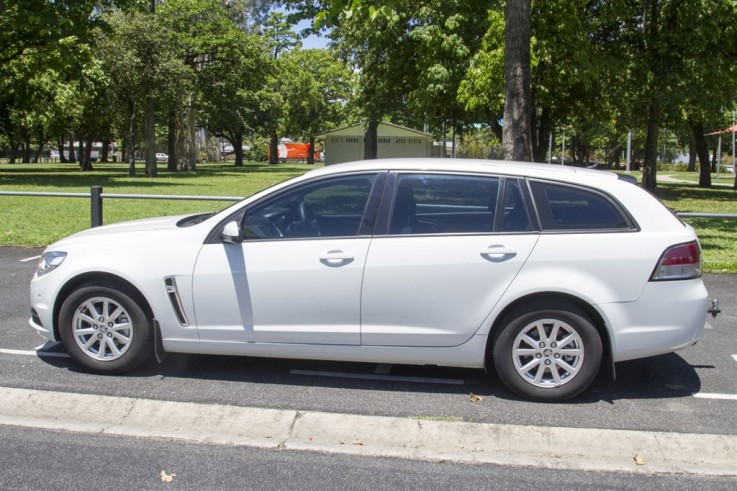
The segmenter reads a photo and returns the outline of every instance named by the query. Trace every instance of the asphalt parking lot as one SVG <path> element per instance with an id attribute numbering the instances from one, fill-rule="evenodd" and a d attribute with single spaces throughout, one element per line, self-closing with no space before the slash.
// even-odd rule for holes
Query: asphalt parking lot
<path id="1" fill-rule="evenodd" d="M 480 371 L 434 367 L 363 364 L 233 357 L 219 357 L 172 354 L 162 365 L 151 363 L 127 376 L 99 376 L 85 373 L 66 357 L 61 347 L 45 344 L 28 325 L 28 286 L 40 249 L 0 248 L 2 299 L 0 305 L 0 386 L 5 387 L 252 407 L 334 412 L 367 415 L 433 418 L 442 420 L 510 424 L 722 434 L 737 435 L 737 340 L 736 275 L 705 275 L 705 282 L 712 297 L 720 298 L 723 313 L 716 319 L 709 318 L 704 339 L 695 346 L 674 354 L 618 364 L 616 382 L 602 376 L 587 393 L 565 404 L 531 403 L 517 399 L 493 376 Z M 472 401 L 471 393 L 481 397 Z"/>

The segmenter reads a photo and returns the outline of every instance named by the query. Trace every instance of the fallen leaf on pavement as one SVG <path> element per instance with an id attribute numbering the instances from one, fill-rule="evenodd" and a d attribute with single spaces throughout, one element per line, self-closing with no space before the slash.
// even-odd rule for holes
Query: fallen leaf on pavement
<path id="1" fill-rule="evenodd" d="M 484 399 L 480 396 L 473 393 L 471 393 L 469 401 L 472 402 L 478 402 Z"/>
<path id="2" fill-rule="evenodd" d="M 352 444 L 355 445 L 361 446 L 365 444 L 362 442 L 357 438 L 353 440 Z"/>
<path id="3" fill-rule="evenodd" d="M 172 473 L 173 474 L 167 474 L 166 471 L 162 470 L 160 474 L 160 478 L 162 482 L 169 483 L 173 481 L 176 474 Z"/>
<path id="4" fill-rule="evenodd" d="M 645 465 L 647 462 L 639 453 L 634 455 L 634 460 L 636 464 L 637 465 Z"/>

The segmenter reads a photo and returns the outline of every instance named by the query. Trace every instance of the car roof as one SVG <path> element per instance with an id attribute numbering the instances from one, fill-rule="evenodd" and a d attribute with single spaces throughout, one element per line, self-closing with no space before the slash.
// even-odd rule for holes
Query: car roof
<path id="1" fill-rule="evenodd" d="M 557 164 L 548 164 L 510 161 L 468 159 L 415 158 L 402 158 L 398 159 L 386 159 L 368 160 L 329 165 L 309 172 L 303 177 L 316 177 L 325 175 L 365 171 L 400 171 L 457 172 L 508 175 L 559 180 L 572 182 L 595 181 L 602 179 L 608 181 L 617 179 L 617 175 L 613 172 L 564 166 Z"/>

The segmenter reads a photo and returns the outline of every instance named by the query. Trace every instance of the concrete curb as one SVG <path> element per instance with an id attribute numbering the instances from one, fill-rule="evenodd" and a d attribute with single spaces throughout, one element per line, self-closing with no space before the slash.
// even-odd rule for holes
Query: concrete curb
<path id="1" fill-rule="evenodd" d="M 382 417 L 188 403 L 8 388 L 0 387 L 0 424 L 66 431 L 149 438 L 168 438 L 211 444 L 240 445 L 281 450 L 305 450 L 346 454 L 464 462 L 592 471 L 613 471 L 650 474 L 667 473 L 712 476 L 737 476 L 737 436 L 507 425 L 453 422 L 391 417 Z M 645 461 L 639 465 L 635 462 L 636 454 Z"/>

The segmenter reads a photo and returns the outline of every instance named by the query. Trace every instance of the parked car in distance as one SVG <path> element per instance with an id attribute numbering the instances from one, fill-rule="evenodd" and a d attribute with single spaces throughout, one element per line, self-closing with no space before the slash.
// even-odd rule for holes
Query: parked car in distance
<path id="1" fill-rule="evenodd" d="M 167 161 L 168 159 L 168 155 L 165 153 L 157 152 L 156 155 L 156 160 L 159 161 Z"/>
<path id="2" fill-rule="evenodd" d="M 157 353 L 170 352 L 449 366 L 496 370 L 503 383 L 518 395 L 532 400 L 562 401 L 585 391 L 602 368 L 613 363 L 671 352 L 692 345 L 703 335 L 708 296 L 701 278 L 701 249 L 695 233 L 649 193 L 610 172 L 541 164 L 433 159 L 386 159 L 320 168 L 258 193 L 217 213 L 148 219 L 109 225 L 80 232 L 47 247 L 31 283 L 32 327 L 49 340 L 60 341 L 75 360 L 94 372 L 115 373 L 130 371 Z"/>

